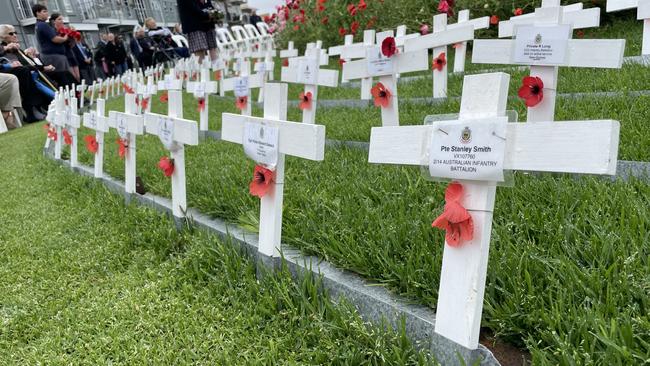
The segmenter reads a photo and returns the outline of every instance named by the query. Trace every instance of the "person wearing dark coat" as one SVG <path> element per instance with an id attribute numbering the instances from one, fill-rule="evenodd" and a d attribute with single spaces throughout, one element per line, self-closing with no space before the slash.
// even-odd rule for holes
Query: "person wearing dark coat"
<path id="1" fill-rule="evenodd" d="M 187 36 L 189 45 L 189 51 L 199 57 L 200 62 L 206 55 L 206 50 L 209 54 L 212 62 L 216 61 L 217 57 L 217 49 L 215 25 L 219 21 L 221 14 L 213 5 L 211 0 L 177 0 L 178 10 L 183 30 Z"/>
<path id="2" fill-rule="evenodd" d="M 96 74 L 99 78 L 104 79 L 111 75 L 108 73 L 108 69 L 105 56 L 104 49 L 107 43 L 107 33 L 100 33 L 100 40 L 96 46 L 93 53 L 93 58 L 95 65 Z"/>
<path id="3" fill-rule="evenodd" d="M 112 68 L 115 75 L 119 75 L 123 74 L 126 70 L 126 52 L 121 42 L 111 33 L 109 33 L 108 38 L 108 42 L 105 47 L 104 52 L 106 60 L 109 65 L 109 69 Z"/>
<path id="4" fill-rule="evenodd" d="M 84 41 L 82 37 L 80 40 L 76 42 L 72 48 L 72 52 L 79 67 L 80 75 L 83 80 L 85 80 L 86 85 L 90 85 L 95 79 L 95 74 L 93 68 L 93 61 L 92 54 L 88 45 Z"/>

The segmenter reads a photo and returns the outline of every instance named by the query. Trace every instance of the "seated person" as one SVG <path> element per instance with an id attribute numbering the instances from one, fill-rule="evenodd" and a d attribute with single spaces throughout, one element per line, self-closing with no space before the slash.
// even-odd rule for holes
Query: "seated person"
<path id="1" fill-rule="evenodd" d="M 145 68 L 153 65 L 153 55 L 156 49 L 153 44 L 151 39 L 145 35 L 145 29 L 139 25 L 134 28 L 134 36 L 130 42 L 130 49 L 132 54 L 137 60 L 140 65 L 140 67 Z"/>
<path id="2" fill-rule="evenodd" d="M 166 28 L 159 27 L 154 19 L 150 17 L 145 20 L 145 26 L 147 29 L 147 36 L 151 37 L 157 45 L 159 47 L 164 50 L 165 49 L 172 49 L 179 57 L 186 58 L 190 56 L 188 48 L 184 47 L 177 47 L 171 38 L 172 34 L 170 30 Z"/>
<path id="3" fill-rule="evenodd" d="M 8 129 L 13 129 L 17 127 L 12 112 L 15 109 L 20 109 L 22 105 L 19 90 L 19 82 L 16 76 L 9 74 L 0 74 L 0 109 L 6 125 Z"/>
<path id="4" fill-rule="evenodd" d="M 38 51 L 31 47 L 25 50 L 21 49 L 15 29 L 12 25 L 0 25 L 0 45 L 4 47 L 4 54 L 0 51 L 0 56 L 7 58 L 10 61 L 17 61 L 23 66 L 28 67 L 33 70 L 38 70 L 38 80 L 49 87 L 56 91 L 59 87 L 72 86 L 75 82 L 73 75 L 67 70 L 58 70 L 52 65 L 44 65 L 39 58 Z"/>

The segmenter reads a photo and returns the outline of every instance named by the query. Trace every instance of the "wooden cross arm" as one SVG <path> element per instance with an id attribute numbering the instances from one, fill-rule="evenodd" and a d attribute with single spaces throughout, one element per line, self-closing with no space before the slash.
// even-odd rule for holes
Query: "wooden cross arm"
<path id="1" fill-rule="evenodd" d="M 630 9 L 639 7 L 639 0 L 607 0 L 606 7 L 606 12 L 613 12 Z"/>
<path id="2" fill-rule="evenodd" d="M 123 118 L 127 123 L 127 132 L 136 134 L 141 136 L 144 132 L 144 125 L 142 116 L 126 113 L 114 111 L 109 111 L 108 123 L 109 127 L 113 128 L 117 128 L 118 120 L 119 118 Z"/>
<path id="3" fill-rule="evenodd" d="M 317 85 L 321 86 L 332 87 L 337 87 L 338 85 L 339 74 L 338 70 L 320 69 L 318 71 L 318 81 Z M 288 83 L 298 83 L 298 69 L 294 67 L 282 67 L 281 72 L 281 81 Z"/>
<path id="4" fill-rule="evenodd" d="M 222 118 L 222 139 L 234 143 L 243 144 L 244 136 L 244 124 L 248 122 L 253 123 L 266 124 L 264 125 L 279 127 L 279 152 L 288 155 L 316 161 L 320 161 L 324 160 L 325 135 L 325 126 L 314 124 L 307 124 L 261 118 L 227 113 L 223 113 Z"/>
<path id="5" fill-rule="evenodd" d="M 486 16 L 484 17 L 478 18 L 466 21 L 460 23 L 450 24 L 447 25 L 447 29 L 450 30 L 469 25 L 473 26 L 473 29 L 476 30 L 485 29 L 489 28 L 490 24 L 490 17 Z"/>
<path id="6" fill-rule="evenodd" d="M 562 7 L 563 11 L 562 16 L 562 24 L 571 24 L 574 29 L 580 29 L 596 27 L 600 26 L 600 8 L 596 7 L 582 10 L 582 4 L 573 4 L 573 6 L 568 6 Z M 511 18 L 507 21 L 503 21 L 499 22 L 499 38 L 510 37 L 514 36 L 514 29 L 516 25 L 525 24 L 531 25 L 538 22 L 543 23 L 553 22 L 556 18 L 556 14 L 552 8 L 539 8 L 533 13 L 527 14 Z"/>
<path id="7" fill-rule="evenodd" d="M 623 63 L 623 58 L 626 40 L 622 39 L 600 40 L 587 39 L 581 40 L 572 39 L 568 41 L 567 60 L 562 66 L 577 67 L 610 68 L 621 68 Z M 472 63 L 487 64 L 513 64 L 512 59 L 512 52 L 515 40 L 475 40 L 472 58 Z"/>
<path id="8" fill-rule="evenodd" d="M 456 28 L 436 33 L 433 33 L 415 38 L 405 40 L 404 45 L 404 51 L 409 52 L 434 48 L 472 40 L 474 37 L 474 27 L 470 24 L 465 24 L 463 23 Z"/>
<path id="9" fill-rule="evenodd" d="M 292 49 L 290 50 L 281 50 L 280 53 L 280 58 L 290 58 L 297 57 L 298 55 L 298 50 L 296 49 Z"/>
<path id="10" fill-rule="evenodd" d="M 356 43 L 348 46 L 343 46 L 343 48 L 340 52 L 340 57 L 346 59 L 351 59 L 366 58 L 366 50 L 370 47 L 376 46 L 374 45 L 367 45 L 363 43 Z"/>
<path id="11" fill-rule="evenodd" d="M 174 80 L 162 80 L 158 82 L 157 88 L 160 90 L 182 90 L 183 84 L 182 80 L 178 80 L 176 79 Z"/>
<path id="12" fill-rule="evenodd" d="M 146 113 L 144 116 L 145 129 L 147 134 L 158 135 L 159 131 L 159 123 L 161 119 L 169 119 L 173 121 L 173 127 L 172 140 L 185 145 L 198 145 L 198 127 L 196 122 L 191 120 L 176 118 L 172 118 L 165 115 L 150 113 Z"/>
<path id="13" fill-rule="evenodd" d="M 81 118 L 78 114 L 74 113 L 72 113 L 70 114 L 70 118 L 67 122 L 66 120 L 66 125 L 77 129 L 81 127 Z"/>
<path id="14" fill-rule="evenodd" d="M 342 52 L 345 46 L 346 45 L 341 45 L 337 46 L 333 46 L 328 48 L 328 54 L 331 56 L 338 56 L 342 55 Z"/>
<path id="15" fill-rule="evenodd" d="M 640 1 L 638 6 L 637 15 L 637 19 L 640 20 L 650 19 L 650 2 L 646 0 L 647 1 Z"/>
<path id="16" fill-rule="evenodd" d="M 108 118 L 103 116 L 98 116 L 93 112 L 87 112 L 83 114 L 83 124 L 84 126 L 95 130 L 99 132 L 103 132 L 105 133 L 109 132 Z M 91 122 L 94 114 L 95 124 Z"/>
<path id="17" fill-rule="evenodd" d="M 262 85 L 262 74 L 256 73 L 248 76 L 248 84 L 250 89 L 255 88 L 260 88 Z M 237 78 L 227 78 L 223 80 L 223 85 L 224 91 L 233 91 L 234 89 Z"/>
<path id="18" fill-rule="evenodd" d="M 200 83 L 204 84 L 204 90 L 202 90 L 206 93 L 213 93 L 211 94 L 217 93 L 218 89 L 218 83 L 214 81 L 208 81 L 210 82 L 188 82 L 187 85 L 187 91 L 191 93 L 195 92 Z"/>
<path id="19" fill-rule="evenodd" d="M 394 56 L 394 62 L 397 63 L 397 69 L 394 73 L 405 73 L 417 71 L 426 70 L 429 68 L 428 49 L 416 50 L 418 51 L 400 53 Z M 368 59 L 360 59 L 362 60 L 348 61 L 343 66 L 343 78 L 347 80 L 361 79 L 362 78 L 370 77 L 367 67 Z"/>
<path id="20" fill-rule="evenodd" d="M 507 123 L 507 142 L 503 169 L 527 171 L 614 175 L 616 171 L 620 126 L 619 122 L 611 120 L 544 122 L 536 123 Z M 405 126 L 401 127 L 372 127 L 369 154 L 369 163 L 409 165 L 423 165 L 423 148 L 426 139 L 430 138 L 430 126 Z"/>

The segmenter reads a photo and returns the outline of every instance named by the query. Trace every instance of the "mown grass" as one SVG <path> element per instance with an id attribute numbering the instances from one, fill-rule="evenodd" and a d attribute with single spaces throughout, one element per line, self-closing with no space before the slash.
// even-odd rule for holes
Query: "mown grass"
<path id="1" fill-rule="evenodd" d="M 500 337 L 529 350 L 535 364 L 641 364 L 650 359 L 650 320 L 648 316 L 650 280 L 647 243 L 650 221 L 650 188 L 645 181 L 612 181 L 591 177 L 576 178 L 564 175 L 533 176 L 517 173 L 515 188 L 499 188 L 493 230 L 483 323 Z M 429 226 L 441 209 L 444 187 L 424 180 L 416 168 L 368 165 L 366 151 L 343 148 L 328 148 L 323 162 L 310 162 L 288 157 L 285 190 L 283 241 L 370 278 L 402 295 L 434 308 L 436 303 L 442 250 L 443 235 Z M 244 156 L 241 146 L 217 141 L 207 141 L 187 149 L 188 205 L 214 216 L 254 229 L 258 226 L 259 202 L 246 192 L 254 164 Z M 559 102 L 557 119 L 604 118 L 623 117 L 621 158 L 647 160 L 647 138 L 643 137 L 648 98 L 589 98 Z M 148 189 L 159 195 L 170 196 L 169 182 L 154 166 L 165 152 L 157 138 L 146 136 L 138 141 L 138 171 Z M 340 125 L 343 140 L 358 129 L 367 133 L 374 117 L 377 125 L 380 113 L 374 109 L 321 109 L 320 116 L 327 116 L 328 135 Z M 446 112 L 457 110 L 459 102 L 448 102 L 444 107 L 409 105 L 400 111 L 415 123 L 431 110 Z M 117 157 L 115 144 L 109 144 L 106 165 L 107 173 L 122 179 L 124 166 Z M 186 117 L 196 119 L 193 99 L 185 99 Z M 109 109 L 119 109 L 122 101 L 118 99 L 109 102 Z M 92 156 L 83 151 L 80 158 L 90 165 Z M 165 107 L 155 102 L 154 109 L 161 112 Z"/>
<path id="2" fill-rule="evenodd" d="M 124 205 L 122 197 L 108 192 L 101 183 L 78 175 L 41 156 L 42 136 L 40 125 L 32 125 L 0 136 L 0 184 L 3 196 L 0 205 L 0 365 L 151 364 L 155 365 L 234 364 L 287 365 L 310 364 L 430 364 L 434 362 L 425 354 L 416 352 L 403 333 L 372 326 L 360 320 L 351 307 L 345 304 L 333 305 L 323 294 L 317 280 L 309 278 L 295 284 L 285 271 L 257 280 L 254 265 L 230 245 L 198 231 L 188 230 L 177 232 L 173 223 L 166 217 L 148 209 Z"/>

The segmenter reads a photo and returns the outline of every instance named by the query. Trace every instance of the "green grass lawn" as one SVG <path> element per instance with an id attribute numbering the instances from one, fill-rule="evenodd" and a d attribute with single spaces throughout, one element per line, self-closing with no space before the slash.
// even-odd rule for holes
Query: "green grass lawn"
<path id="1" fill-rule="evenodd" d="M 648 245 L 650 221 L 650 186 L 643 181 L 615 182 L 593 177 L 574 178 L 566 175 L 516 175 L 516 187 L 498 189 L 487 283 L 483 324 L 501 338 L 530 351 L 535 364 L 639 364 L 650 358 L 650 316 Z M 429 226 L 442 208 L 444 186 L 426 181 L 417 168 L 369 165 L 366 151 L 344 148 L 327 148 L 324 163 L 288 158 L 285 189 L 283 241 L 358 273 L 415 301 L 435 308 L 444 235 Z M 188 204 L 210 215 L 257 230 L 259 202 L 247 193 L 254 165 L 244 155 L 241 146 L 218 141 L 206 141 L 195 147 L 187 147 Z M 586 98 L 558 103 L 558 119 L 596 118 L 622 118 L 622 159 L 648 160 L 648 141 L 645 123 L 648 110 L 646 97 L 634 98 Z M 361 109 L 320 109 L 319 116 L 327 116 L 328 137 L 334 129 L 341 139 L 367 138 L 370 126 L 378 124 L 379 110 Z M 138 140 L 138 172 L 151 192 L 170 197 L 170 184 L 154 166 L 165 152 L 157 137 L 147 136 Z M 406 105 L 401 111 L 415 124 L 427 114 L 458 111 L 458 101 L 436 106 Z M 123 164 L 116 155 L 115 135 L 112 131 L 106 156 L 105 169 L 111 175 L 123 180 Z M 196 119 L 195 102 L 189 96 L 185 100 L 186 118 Z M 235 112 L 232 100 L 216 102 L 210 106 Z M 108 102 L 108 109 L 121 109 L 121 98 Z M 83 150 L 81 160 L 90 165 L 92 157 Z M 165 106 L 155 101 L 153 110 L 164 111 Z M 289 113 L 296 118 L 298 109 Z"/>
<path id="2" fill-rule="evenodd" d="M 0 206 L 0 365 L 71 365 L 84 364 L 141 365 L 225 365 L 374 364 L 433 364 L 429 356 L 415 351 L 402 332 L 387 331 L 364 323 L 347 304 L 334 305 L 321 295 L 317 281 L 310 278 L 295 284 L 285 272 L 257 280 L 254 265 L 229 245 L 199 231 L 176 232 L 173 222 L 152 210 L 124 205 L 122 197 L 108 192 L 101 183 L 80 176 L 41 156 L 43 137 L 40 125 L 31 125 L 0 136 L 0 184 L 3 196 Z"/>

